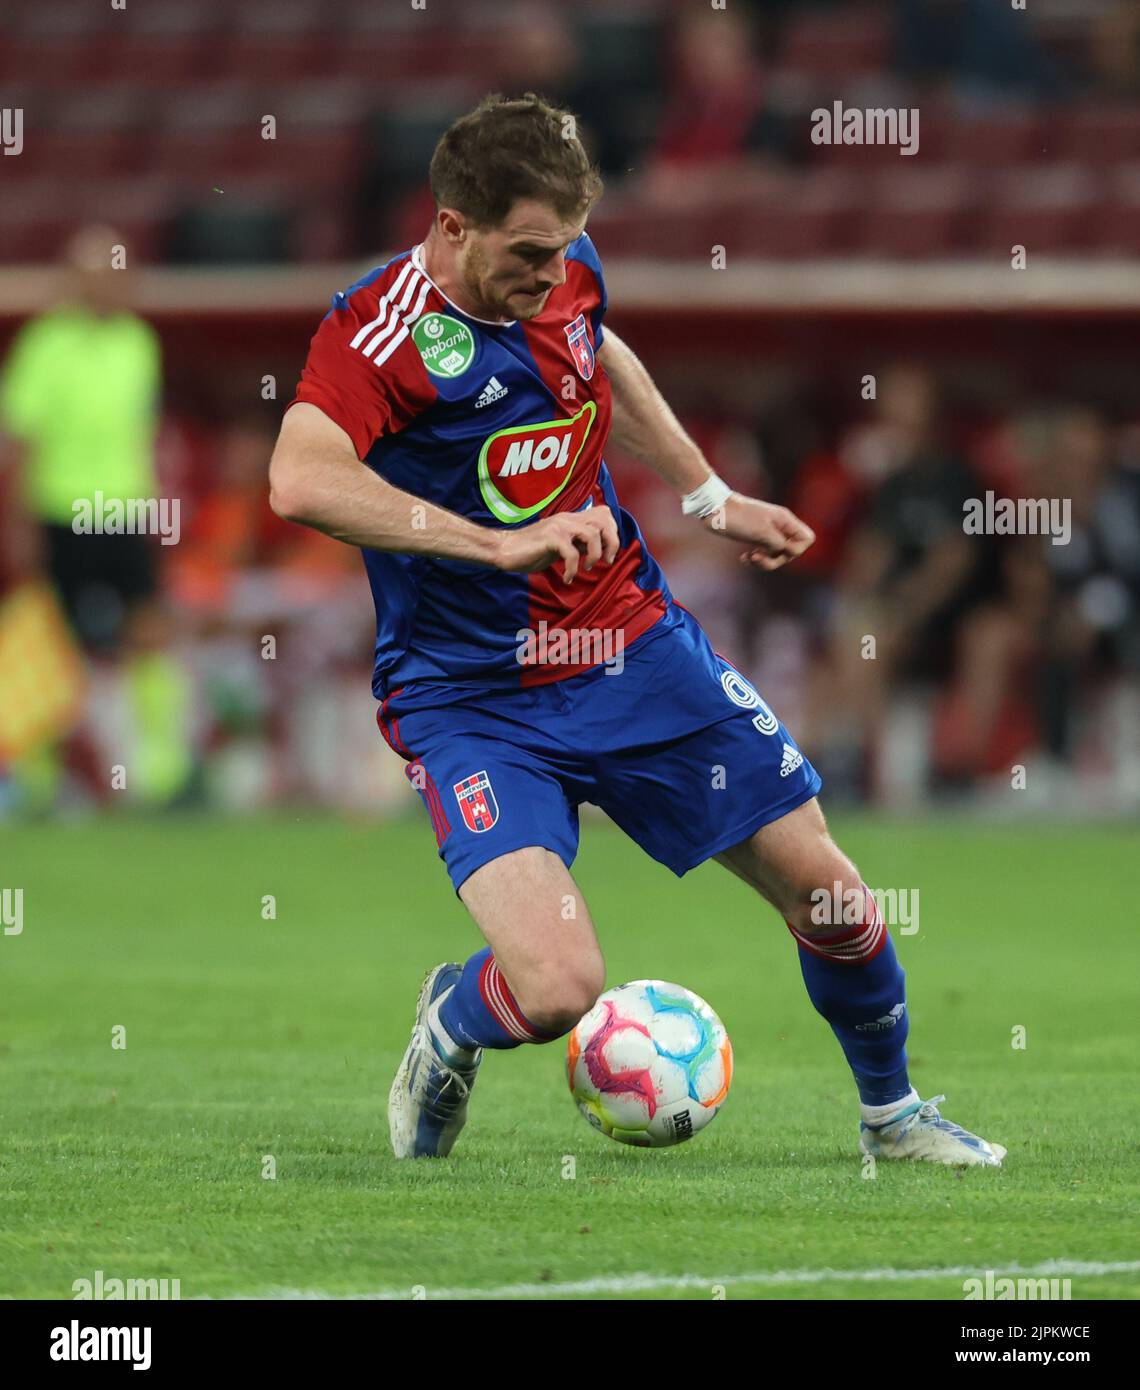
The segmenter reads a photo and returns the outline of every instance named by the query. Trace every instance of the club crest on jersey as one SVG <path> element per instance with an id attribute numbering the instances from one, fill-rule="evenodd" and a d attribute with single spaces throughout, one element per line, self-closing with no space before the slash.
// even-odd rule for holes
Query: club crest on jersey
<path id="1" fill-rule="evenodd" d="M 582 379 L 587 381 L 592 378 L 595 368 L 595 352 L 588 334 L 585 312 L 563 327 L 578 373 Z"/>
<path id="2" fill-rule="evenodd" d="M 513 524 L 532 516 L 550 503 L 567 486 L 586 441 L 598 408 L 591 400 L 571 418 L 505 428 L 491 435 L 483 444 L 478 461 L 478 477 L 481 494 L 489 511 L 501 522 Z"/>
<path id="3" fill-rule="evenodd" d="M 498 821 L 499 809 L 488 775 L 485 770 L 465 778 L 452 786 L 467 829 L 477 833 L 489 830 Z"/>

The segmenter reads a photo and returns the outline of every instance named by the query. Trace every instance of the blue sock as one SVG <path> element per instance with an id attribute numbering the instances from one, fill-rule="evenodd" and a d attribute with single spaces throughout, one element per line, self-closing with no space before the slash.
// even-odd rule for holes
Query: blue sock
<path id="1" fill-rule="evenodd" d="M 527 1042 L 540 1043 L 551 1040 L 549 1035 L 542 1033 L 522 1013 L 501 972 L 489 946 L 469 958 L 457 983 L 446 995 L 438 1010 L 438 1020 L 454 1043 L 466 1049 L 486 1048 L 508 1050 Z"/>
<path id="2" fill-rule="evenodd" d="M 866 920 L 860 925 L 823 936 L 808 936 L 791 929 L 798 942 L 801 971 L 812 1004 L 833 1029 L 853 1073 L 862 1103 L 877 1106 L 904 1099 L 910 1092 L 905 1047 L 909 1026 L 905 1000 L 905 976 L 875 901 L 868 890 Z"/>

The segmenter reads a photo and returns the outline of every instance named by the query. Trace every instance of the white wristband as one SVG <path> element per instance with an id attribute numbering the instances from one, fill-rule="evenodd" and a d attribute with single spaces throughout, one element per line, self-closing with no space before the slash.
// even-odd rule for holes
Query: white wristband
<path id="1" fill-rule="evenodd" d="M 707 517 L 721 508 L 732 494 L 732 489 L 714 472 L 705 482 L 682 498 L 682 513 L 687 516 L 695 514 L 702 518 Z"/>

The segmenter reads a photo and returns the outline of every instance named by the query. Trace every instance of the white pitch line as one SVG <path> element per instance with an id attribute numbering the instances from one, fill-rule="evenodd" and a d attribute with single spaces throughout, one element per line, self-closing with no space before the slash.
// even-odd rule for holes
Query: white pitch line
<path id="1" fill-rule="evenodd" d="M 414 1286 L 383 1289 L 367 1293 L 339 1295 L 319 1290 L 276 1289 L 264 1294 L 243 1296 L 258 1298 L 307 1300 L 412 1300 L 412 1287 L 424 1287 L 428 1300 L 462 1300 L 561 1297 L 579 1295 L 637 1293 L 657 1290 L 742 1285 L 778 1286 L 827 1283 L 842 1280 L 864 1283 L 979 1277 L 987 1270 L 977 1265 L 919 1269 L 884 1268 L 861 1270 L 834 1269 L 765 1271 L 717 1276 L 633 1274 L 559 1283 L 516 1283 L 487 1288 Z M 1054 1259 L 1033 1266 L 1007 1265 L 993 1270 L 995 1277 L 1061 1277 L 1109 1275 L 1140 1272 L 1140 1260 L 1107 1262 Z"/>

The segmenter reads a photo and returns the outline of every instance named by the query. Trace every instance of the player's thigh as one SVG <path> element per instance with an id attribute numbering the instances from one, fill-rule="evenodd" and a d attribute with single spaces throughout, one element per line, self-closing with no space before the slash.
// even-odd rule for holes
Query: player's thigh
<path id="1" fill-rule="evenodd" d="M 761 827 L 746 839 L 714 857 L 755 889 L 799 930 L 818 929 L 818 912 L 813 919 L 812 910 L 817 904 L 820 891 L 834 894 L 839 883 L 841 895 L 860 887 L 861 879 L 857 869 L 831 837 L 817 799 L 813 798 L 785 815 Z"/>
<path id="2" fill-rule="evenodd" d="M 559 855 L 537 845 L 511 851 L 482 865 L 463 882 L 458 892 L 494 953 L 499 966 L 524 1014 L 539 1026 L 572 1024 L 591 1007 L 604 985 L 604 963 L 585 899 Z"/>
<path id="3" fill-rule="evenodd" d="M 645 688 L 640 718 L 632 713 L 627 726 L 636 744 L 611 750 L 602 763 L 592 799 L 646 852 L 679 875 L 747 840 L 759 829 L 782 819 L 815 797 L 821 780 L 788 731 L 747 680 L 723 658 L 709 650 L 688 658 L 683 640 L 677 642 L 676 686 Z"/>

